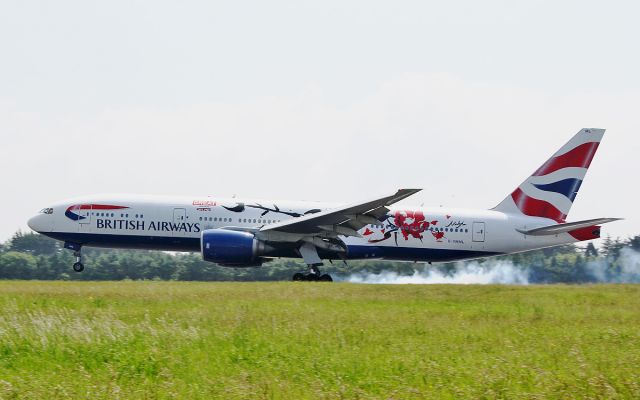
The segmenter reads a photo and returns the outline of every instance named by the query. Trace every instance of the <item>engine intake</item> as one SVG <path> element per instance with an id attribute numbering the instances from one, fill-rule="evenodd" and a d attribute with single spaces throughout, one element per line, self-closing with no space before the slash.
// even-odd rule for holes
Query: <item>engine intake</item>
<path id="1" fill-rule="evenodd" d="M 245 267 L 260 266 L 263 260 L 259 257 L 265 254 L 271 247 L 255 238 L 254 234 L 246 232 L 220 229 L 210 229 L 202 231 L 201 238 L 201 248 L 203 259 L 206 261 L 213 262 L 223 266 L 238 267 Z"/>

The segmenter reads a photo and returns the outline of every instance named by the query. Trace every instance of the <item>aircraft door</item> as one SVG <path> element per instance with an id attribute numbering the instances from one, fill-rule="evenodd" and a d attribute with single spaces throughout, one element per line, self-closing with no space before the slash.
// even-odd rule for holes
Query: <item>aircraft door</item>
<path id="1" fill-rule="evenodd" d="M 82 205 L 78 211 L 76 212 L 79 216 L 78 222 L 81 224 L 90 224 L 91 222 L 91 218 L 92 206 L 90 205 Z"/>
<path id="2" fill-rule="evenodd" d="M 187 232 L 185 229 L 181 229 L 181 227 L 184 227 L 187 221 L 186 214 L 186 208 L 175 208 L 173 212 L 173 218 L 174 228 L 172 231 L 173 236 L 182 237 L 186 236 Z"/>
<path id="3" fill-rule="evenodd" d="M 88 232 L 91 230 L 92 212 L 92 205 L 82 205 L 76 213 L 81 217 L 78 219 L 79 227 L 79 232 Z"/>
<path id="4" fill-rule="evenodd" d="M 483 222 L 473 222 L 472 233 L 472 241 L 475 242 L 484 242 L 485 240 L 485 223 Z"/>

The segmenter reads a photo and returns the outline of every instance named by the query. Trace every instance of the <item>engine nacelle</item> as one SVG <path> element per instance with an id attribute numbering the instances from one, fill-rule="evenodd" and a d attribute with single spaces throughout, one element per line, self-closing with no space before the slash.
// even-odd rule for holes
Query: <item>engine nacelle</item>
<path id="1" fill-rule="evenodd" d="M 220 229 L 211 229 L 202 231 L 201 238 L 201 250 L 204 261 L 213 262 L 223 266 L 234 267 L 249 267 L 260 266 L 263 260 L 259 257 L 265 254 L 270 247 L 255 238 L 254 234 L 246 232 Z"/>

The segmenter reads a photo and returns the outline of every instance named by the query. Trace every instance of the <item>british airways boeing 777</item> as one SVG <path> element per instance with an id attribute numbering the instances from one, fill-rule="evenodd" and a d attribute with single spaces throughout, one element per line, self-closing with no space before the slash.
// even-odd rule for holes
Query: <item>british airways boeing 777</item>
<path id="1" fill-rule="evenodd" d="M 421 189 L 401 189 L 392 194 L 349 205 L 204 197 L 167 197 L 128 195 L 102 195 L 67 200 L 43 209 L 27 223 L 33 230 L 64 242 L 64 247 L 74 251 L 76 259 L 73 269 L 80 273 L 83 269 L 81 248 L 85 246 L 201 252 L 204 260 L 231 267 L 254 267 L 279 257 L 301 257 L 308 266 L 308 272 L 295 274 L 293 279 L 331 281 L 332 277 L 319 271 L 322 260 L 379 259 L 421 262 L 446 262 L 507 254 L 594 239 L 600 236 L 600 225 L 618 218 L 599 218 L 573 222 L 566 222 L 567 216 L 604 133 L 604 129 L 583 129 L 577 134 L 500 203 L 490 210 L 472 210 L 437 208 L 393 208 L 393 204 L 414 194 Z"/>

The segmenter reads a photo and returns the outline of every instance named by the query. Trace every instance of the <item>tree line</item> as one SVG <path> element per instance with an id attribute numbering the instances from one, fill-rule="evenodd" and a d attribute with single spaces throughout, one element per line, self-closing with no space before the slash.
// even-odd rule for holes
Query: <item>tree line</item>
<path id="1" fill-rule="evenodd" d="M 76 273 L 71 269 L 74 259 L 71 251 L 63 249 L 60 242 L 39 234 L 18 232 L 5 243 L 0 244 L 0 279 L 75 280 L 168 280 L 191 281 L 235 281 L 290 280 L 293 273 L 306 269 L 301 261 L 290 259 L 276 259 L 265 264 L 260 268 L 227 268 L 203 261 L 199 253 L 172 253 L 157 251 L 83 248 L 83 256 L 86 269 L 81 273 Z M 634 273 L 633 269 L 629 270 L 629 262 L 640 262 L 640 257 L 629 259 L 629 254 L 640 254 L 640 235 L 625 240 L 606 238 L 599 249 L 590 242 L 584 247 L 569 245 L 499 257 L 489 260 L 479 260 L 480 265 L 488 265 L 496 260 L 511 262 L 515 267 L 526 269 L 531 283 L 585 283 L 606 281 L 613 282 L 624 273 Z M 412 275 L 416 269 L 432 268 L 444 273 L 454 273 L 460 263 L 426 265 L 422 263 L 406 263 L 381 260 L 324 263 L 323 271 L 338 277 L 356 273 L 367 273 L 394 272 L 400 275 Z M 640 265 L 636 265 L 638 272 L 637 281 L 640 282 Z"/>

